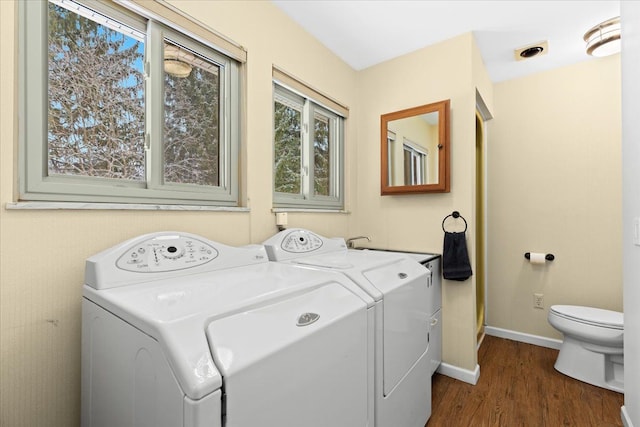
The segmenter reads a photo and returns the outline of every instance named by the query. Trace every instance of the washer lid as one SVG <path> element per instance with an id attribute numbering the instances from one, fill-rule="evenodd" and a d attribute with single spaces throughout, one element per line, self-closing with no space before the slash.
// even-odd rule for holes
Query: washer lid
<path id="1" fill-rule="evenodd" d="M 369 379 L 369 339 L 367 331 L 368 316 L 366 304 L 338 282 L 331 282 L 307 292 L 263 306 L 254 307 L 211 321 L 206 328 L 206 335 L 217 366 L 224 376 L 226 400 L 226 426 L 264 426 L 347 427 L 367 425 L 369 386 L 373 394 L 373 385 Z"/>
<path id="2" fill-rule="evenodd" d="M 191 398 L 197 400 L 219 388 L 222 383 L 222 376 L 214 365 L 204 328 L 212 320 L 275 304 L 329 285 L 344 288 L 341 292 L 352 296 L 351 302 L 357 301 L 364 306 L 373 306 L 375 301 L 345 276 L 336 272 L 305 269 L 286 264 L 271 262 L 260 262 L 250 265 L 164 279 L 99 290 L 87 285 L 83 287 L 83 296 L 160 342 L 175 375 L 185 394 Z M 311 308 L 295 314 L 294 322 L 305 312 L 321 314 Z M 298 327 L 306 330 L 320 321 L 305 327 Z M 246 338 L 247 332 L 237 338 Z"/>
<path id="3" fill-rule="evenodd" d="M 588 324 L 622 330 L 624 325 L 623 320 L 623 313 L 614 311 L 590 307 L 567 305 L 555 305 L 550 308 L 550 311 L 562 317 Z"/>

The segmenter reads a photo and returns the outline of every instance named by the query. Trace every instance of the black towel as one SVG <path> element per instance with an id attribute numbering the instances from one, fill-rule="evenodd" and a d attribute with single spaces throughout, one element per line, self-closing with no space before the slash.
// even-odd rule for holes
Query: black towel
<path id="1" fill-rule="evenodd" d="M 464 232 L 445 232 L 443 254 L 443 278 L 451 280 L 464 281 L 472 275 L 472 271 L 469 259 L 466 243 L 466 237 Z"/>

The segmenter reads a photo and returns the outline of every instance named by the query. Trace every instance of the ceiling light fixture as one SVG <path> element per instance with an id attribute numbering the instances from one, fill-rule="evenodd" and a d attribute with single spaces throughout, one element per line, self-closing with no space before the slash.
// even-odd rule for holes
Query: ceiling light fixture
<path id="1" fill-rule="evenodd" d="M 194 55 L 185 49 L 177 45 L 171 43 L 165 42 L 164 47 L 164 72 L 171 76 L 178 78 L 185 78 L 189 76 L 193 68 Z"/>
<path id="2" fill-rule="evenodd" d="M 192 70 L 192 66 L 185 62 L 175 59 L 164 59 L 164 71 L 168 74 L 174 77 L 179 78 L 185 78 L 189 76 Z"/>
<path id="3" fill-rule="evenodd" d="M 621 48 L 621 44 L 620 40 L 621 34 L 621 30 L 620 17 L 616 17 L 598 24 L 586 32 L 583 38 L 586 43 L 586 50 L 589 55 L 600 57 L 606 56 L 620 52 Z"/>

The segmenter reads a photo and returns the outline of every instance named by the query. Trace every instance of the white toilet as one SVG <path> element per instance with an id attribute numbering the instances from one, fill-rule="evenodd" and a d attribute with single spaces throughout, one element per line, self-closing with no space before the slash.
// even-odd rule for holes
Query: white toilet
<path id="1" fill-rule="evenodd" d="M 564 374 L 584 382 L 618 392 L 624 392 L 623 371 L 624 366 L 623 351 L 623 313 L 607 310 L 589 307 L 566 305 L 553 305 L 550 309 L 548 316 L 549 323 L 556 329 L 564 334 L 563 342 L 554 368 Z"/>

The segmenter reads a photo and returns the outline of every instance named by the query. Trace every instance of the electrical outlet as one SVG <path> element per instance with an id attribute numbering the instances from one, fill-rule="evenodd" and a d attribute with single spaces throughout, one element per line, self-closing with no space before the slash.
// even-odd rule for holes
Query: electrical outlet
<path id="1" fill-rule="evenodd" d="M 286 226 L 288 221 L 288 217 L 287 212 L 280 212 L 276 213 L 276 225 L 279 226 Z"/>
<path id="2" fill-rule="evenodd" d="M 540 293 L 534 293 L 534 308 L 543 309 L 544 307 L 544 295 Z"/>

